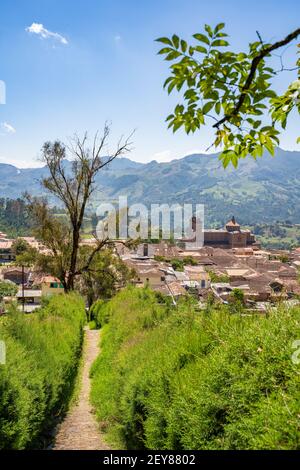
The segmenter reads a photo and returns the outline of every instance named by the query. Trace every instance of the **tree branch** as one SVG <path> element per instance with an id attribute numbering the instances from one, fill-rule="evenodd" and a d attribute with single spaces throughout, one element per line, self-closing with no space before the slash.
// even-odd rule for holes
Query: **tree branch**
<path id="1" fill-rule="evenodd" d="M 273 44 L 262 48 L 258 55 L 253 58 L 248 76 L 244 85 L 242 89 L 237 103 L 231 114 L 225 115 L 223 118 L 213 125 L 214 128 L 218 128 L 218 127 L 231 119 L 232 117 L 237 116 L 245 100 L 252 83 L 255 77 L 256 71 L 258 67 L 260 62 L 268 55 L 272 52 L 288 44 L 295 39 L 300 35 L 300 27 L 284 38 L 284 39 Z"/>
<path id="2" fill-rule="evenodd" d="M 84 266 L 78 269 L 74 274 L 74 276 L 77 276 L 83 273 L 88 271 L 93 260 L 96 254 L 106 245 L 110 243 L 109 239 L 107 238 L 101 241 L 100 241 L 90 254 Z"/>

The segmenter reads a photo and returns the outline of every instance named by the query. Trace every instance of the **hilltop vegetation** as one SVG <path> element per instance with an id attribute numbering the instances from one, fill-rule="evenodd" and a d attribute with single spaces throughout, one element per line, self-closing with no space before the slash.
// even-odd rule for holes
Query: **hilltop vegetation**
<path id="1" fill-rule="evenodd" d="M 285 249 L 290 250 L 295 248 L 300 245 L 300 224 L 293 224 L 288 220 L 284 222 L 278 221 L 272 224 L 257 224 L 253 227 L 249 227 L 253 232 L 256 236 L 262 246 L 271 249 Z"/>
<path id="2" fill-rule="evenodd" d="M 293 363 L 291 357 L 293 353 L 292 344 L 299 336 L 300 310 L 279 308 L 266 317 L 233 315 L 223 307 L 217 310 L 213 307 L 198 312 L 190 301 L 184 301 L 175 309 L 148 289 L 127 288 L 108 303 L 100 303 L 94 312 L 100 325 L 104 324 L 102 346 L 102 352 L 92 368 L 92 401 L 112 443 L 120 448 L 139 449 L 300 449 L 299 414 L 300 399 L 299 395 L 300 375 L 299 365 Z"/>
<path id="3" fill-rule="evenodd" d="M 277 148 L 274 159 L 266 154 L 261 158 L 240 160 L 238 172 L 229 166 L 225 171 L 216 154 L 210 155 L 195 154 L 165 163 L 152 162 L 147 164 L 137 163 L 125 158 L 116 159 L 96 177 L 96 189 L 89 205 L 90 214 L 104 200 L 117 200 L 119 195 L 128 195 L 129 203 L 142 202 L 147 204 L 156 203 L 205 203 L 205 221 L 206 227 L 223 225 L 234 214 L 240 223 L 252 225 L 260 223 L 273 223 L 278 220 L 289 220 L 293 223 L 298 223 L 300 219 L 300 192 L 299 185 L 300 173 L 299 152 L 289 152 Z M 27 190 L 33 195 L 40 195 L 42 190 L 38 180 L 47 174 L 47 168 L 19 170 L 11 166 L 0 164 L 1 183 L 0 190 L 3 196 L 14 198 L 20 197 Z M 51 204 L 58 203 L 50 197 Z"/>
<path id="4" fill-rule="evenodd" d="M 58 296 L 52 297 L 48 304 L 31 316 L 26 316 L 13 308 L 7 316 L 0 319 L 0 340 L 5 341 L 6 349 L 6 365 L 0 365 L 0 449 L 24 449 L 32 447 L 43 447 L 43 441 L 40 435 L 49 425 L 53 425 L 53 420 L 66 409 L 72 390 L 81 351 L 83 328 L 85 317 L 83 301 L 75 293 L 67 296 Z"/>

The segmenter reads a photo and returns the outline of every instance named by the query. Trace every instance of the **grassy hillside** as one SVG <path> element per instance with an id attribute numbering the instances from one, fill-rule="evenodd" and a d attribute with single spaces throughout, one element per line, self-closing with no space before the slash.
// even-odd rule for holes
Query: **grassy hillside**
<path id="1" fill-rule="evenodd" d="M 107 304 L 99 304 L 96 314 L 100 323 L 108 321 L 103 328 L 102 353 L 93 366 L 92 401 L 112 443 L 123 448 L 138 449 L 300 449 L 299 404 L 300 368 L 291 359 L 293 352 L 292 344 L 300 335 L 300 309 L 287 310 L 280 308 L 267 317 L 258 316 L 248 317 L 232 315 L 225 309 L 196 312 L 192 304 L 184 302 L 176 309 L 158 301 L 154 293 L 148 290 L 129 288 L 119 294 Z"/>
<path id="2" fill-rule="evenodd" d="M 300 225 L 298 224 L 293 225 L 290 221 L 285 222 L 277 222 L 269 225 L 267 224 L 257 224 L 253 226 L 248 227 L 255 233 L 258 240 L 259 240 L 263 247 L 275 249 L 292 249 L 300 245 Z"/>
<path id="3" fill-rule="evenodd" d="M 0 366 L 0 449 L 20 449 L 43 446 L 43 442 L 40 437 L 43 430 L 67 407 L 77 369 L 81 349 L 83 326 L 85 318 L 84 302 L 76 295 L 54 296 L 45 307 L 31 315 L 25 315 L 13 309 L 8 316 L 0 318 L 0 340 L 4 341 L 6 346 L 6 364 Z"/>

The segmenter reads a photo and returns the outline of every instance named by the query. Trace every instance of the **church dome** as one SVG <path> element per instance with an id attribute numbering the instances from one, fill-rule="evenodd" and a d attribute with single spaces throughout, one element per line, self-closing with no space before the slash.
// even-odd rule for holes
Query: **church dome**
<path id="1" fill-rule="evenodd" d="M 240 226 L 236 221 L 234 215 L 231 220 L 227 222 L 226 226 L 225 227 L 227 231 L 240 231 Z"/>

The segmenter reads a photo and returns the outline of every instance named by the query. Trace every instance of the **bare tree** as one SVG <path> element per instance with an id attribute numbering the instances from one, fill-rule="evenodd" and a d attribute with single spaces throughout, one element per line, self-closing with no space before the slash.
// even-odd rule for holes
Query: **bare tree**
<path id="1" fill-rule="evenodd" d="M 74 281 L 77 276 L 88 270 L 96 255 L 109 240 L 97 240 L 88 257 L 81 266 L 79 260 L 80 237 L 86 208 L 95 187 L 95 177 L 102 169 L 116 158 L 130 150 L 130 144 L 129 139 L 123 140 L 121 139 L 115 151 L 109 155 L 103 156 L 110 132 L 110 127 L 106 124 L 101 138 L 96 134 L 90 148 L 87 133 L 81 139 L 76 135 L 68 146 L 59 141 L 45 143 L 42 149 L 42 159 L 51 174 L 42 180 L 42 184 L 50 193 L 61 201 L 66 211 L 68 218 L 67 222 L 59 221 L 51 212 L 45 200 L 31 199 L 30 206 L 31 213 L 35 220 L 37 229 L 37 234 L 46 247 L 50 250 L 50 254 L 45 254 L 43 258 L 43 264 L 60 279 L 66 292 L 74 289 Z M 70 160 L 71 166 L 66 164 L 66 160 Z"/>

